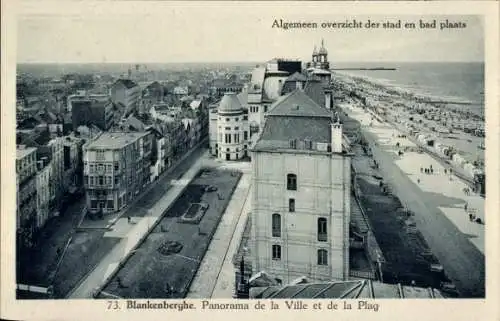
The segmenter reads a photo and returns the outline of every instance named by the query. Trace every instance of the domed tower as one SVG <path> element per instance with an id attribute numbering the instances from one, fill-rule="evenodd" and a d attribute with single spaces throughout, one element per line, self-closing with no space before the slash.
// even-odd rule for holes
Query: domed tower
<path id="1" fill-rule="evenodd" d="M 322 38 L 321 46 L 318 53 L 318 60 L 320 64 L 319 63 L 321 69 L 324 69 L 329 70 L 329 64 L 327 56 L 328 56 L 328 53 L 324 45 L 324 41 Z"/>
<path id="2" fill-rule="evenodd" d="M 218 137 L 217 141 L 218 153 L 217 152 L 218 158 L 226 160 L 236 160 L 244 157 L 246 153 L 248 129 L 247 128 L 247 121 L 244 121 L 245 111 L 241 103 L 236 94 L 232 92 L 227 92 L 223 97 L 218 108 L 217 113 L 219 118 L 217 123 L 218 127 Z"/>

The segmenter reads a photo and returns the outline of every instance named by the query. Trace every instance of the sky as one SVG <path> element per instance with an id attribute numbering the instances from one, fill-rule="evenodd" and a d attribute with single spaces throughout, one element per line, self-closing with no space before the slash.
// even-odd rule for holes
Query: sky
<path id="1" fill-rule="evenodd" d="M 202 6 L 184 5 L 152 7 L 141 6 L 139 10 L 128 9 L 124 11 L 88 10 L 84 12 L 75 10 L 53 13 L 47 11 L 23 13 L 17 19 L 17 63 L 87 63 L 119 62 L 126 63 L 226 62 L 265 61 L 274 57 L 293 58 L 309 61 L 314 45 L 320 45 L 323 38 L 331 62 L 414 61 L 484 61 L 483 21 L 477 16 L 424 16 L 427 21 L 437 20 L 437 29 L 419 29 L 419 21 L 423 16 L 409 15 L 392 16 L 376 15 L 340 15 L 333 11 L 330 15 L 327 10 L 306 10 L 302 7 L 293 6 L 286 8 L 278 6 L 261 7 L 235 6 L 227 2 L 222 4 Z M 368 19 L 379 22 L 415 21 L 417 29 L 367 29 L 364 24 Z M 292 22 L 318 22 L 318 29 L 292 28 L 287 30 L 272 27 L 274 19 Z M 355 20 L 363 22 L 363 28 L 350 29 L 340 28 L 335 29 L 321 28 L 321 22 L 341 22 Z M 451 22 L 465 22 L 466 28 L 440 29 L 440 22 L 447 20 Z"/>

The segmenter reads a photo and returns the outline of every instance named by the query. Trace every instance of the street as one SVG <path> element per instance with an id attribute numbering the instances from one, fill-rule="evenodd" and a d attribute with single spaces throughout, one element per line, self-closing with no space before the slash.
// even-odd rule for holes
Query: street
<path id="1" fill-rule="evenodd" d="M 393 158 L 394 154 L 384 150 L 384 143 L 380 141 L 375 133 L 378 127 L 386 127 L 386 124 L 374 122 L 372 127 L 362 125 L 362 130 L 372 149 L 374 158 L 380 166 L 384 179 L 388 181 L 394 194 L 415 214 L 414 218 L 419 229 L 432 250 L 443 266 L 448 277 L 454 282 L 463 297 L 485 297 L 485 259 L 483 254 L 469 239 L 443 212 L 440 208 L 439 194 L 434 197 L 429 192 L 425 192 L 401 168 L 397 166 Z M 443 186 L 439 186 L 436 180 L 432 180 L 434 193 L 442 193 Z M 414 162 L 413 167 L 417 168 L 419 165 Z M 457 198 L 463 195 L 456 195 Z"/>

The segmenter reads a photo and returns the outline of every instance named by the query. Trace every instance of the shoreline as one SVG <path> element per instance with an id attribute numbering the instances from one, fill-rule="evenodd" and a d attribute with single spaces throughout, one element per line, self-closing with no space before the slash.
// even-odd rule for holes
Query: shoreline
<path id="1" fill-rule="evenodd" d="M 469 112 L 443 107 L 443 104 L 434 103 L 429 101 L 422 101 L 419 97 L 405 89 L 401 91 L 377 82 L 373 82 L 365 78 L 341 74 L 334 74 L 337 85 L 337 91 L 345 94 L 337 103 L 348 101 L 358 101 L 375 116 L 382 118 L 396 126 L 401 128 L 421 144 L 421 148 L 429 149 L 448 163 L 464 172 L 472 181 L 485 173 L 485 124 L 482 117 Z"/>
<path id="2" fill-rule="evenodd" d="M 473 101 L 462 97 L 434 94 L 422 92 L 419 88 L 415 88 L 407 85 L 394 83 L 393 80 L 381 78 L 377 78 L 364 75 L 357 75 L 344 71 L 356 70 L 360 70 L 362 69 L 339 69 L 337 70 L 333 69 L 334 73 L 334 77 L 339 75 L 342 81 L 347 79 L 355 83 L 364 83 L 370 86 L 376 87 L 391 94 L 396 94 L 408 98 L 414 99 L 418 102 L 436 105 L 457 105 L 459 108 L 465 106 L 477 106 L 482 108 L 468 110 L 470 113 L 479 112 L 479 116 L 484 116 L 484 101 Z M 373 69 L 363 69 L 368 71 Z"/>

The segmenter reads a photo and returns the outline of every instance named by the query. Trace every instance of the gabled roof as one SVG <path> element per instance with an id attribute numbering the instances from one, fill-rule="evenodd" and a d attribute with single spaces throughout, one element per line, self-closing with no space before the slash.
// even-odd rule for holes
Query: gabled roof
<path id="1" fill-rule="evenodd" d="M 325 106 L 325 96 L 324 87 L 322 83 L 318 80 L 314 79 L 309 79 L 306 84 L 304 90 L 307 95 L 319 105 L 321 106 Z"/>
<path id="2" fill-rule="evenodd" d="M 296 88 L 296 90 L 286 95 L 279 98 L 276 102 L 271 105 L 270 112 L 266 115 L 269 117 L 277 116 L 296 117 L 318 117 L 330 119 L 332 115 L 331 112 L 320 106 L 302 90 Z"/>

